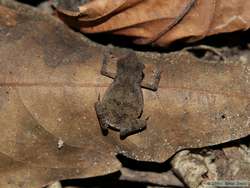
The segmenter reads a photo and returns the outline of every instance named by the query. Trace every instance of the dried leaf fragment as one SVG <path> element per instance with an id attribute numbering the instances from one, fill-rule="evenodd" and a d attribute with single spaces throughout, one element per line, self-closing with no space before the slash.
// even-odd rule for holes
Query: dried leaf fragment
<path id="1" fill-rule="evenodd" d="M 205 0 L 157 0 L 159 1 L 151 0 L 147 1 L 139 0 L 120 0 L 116 1 L 112 0 L 93 0 L 88 3 L 78 4 L 78 11 L 74 11 L 66 8 L 62 8 L 59 6 L 58 11 L 59 17 L 65 21 L 69 25 L 78 29 L 84 33 L 91 33 L 110 32 L 116 35 L 123 35 L 135 38 L 135 43 L 140 44 L 151 44 L 153 43 L 160 46 L 166 46 L 179 39 L 190 39 L 187 41 L 192 41 L 201 39 L 207 36 L 223 33 L 249 29 L 250 25 L 250 15 L 249 11 L 250 7 L 250 2 L 247 0 Z M 67 1 L 61 1 L 62 4 Z"/>

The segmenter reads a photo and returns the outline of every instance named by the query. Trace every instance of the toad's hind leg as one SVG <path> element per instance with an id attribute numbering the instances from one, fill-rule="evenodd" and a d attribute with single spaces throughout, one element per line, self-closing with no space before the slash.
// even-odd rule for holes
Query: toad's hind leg
<path id="1" fill-rule="evenodd" d="M 98 100 L 95 104 L 95 109 L 96 113 L 99 123 L 101 129 L 103 134 L 106 135 L 107 135 L 108 131 L 108 128 L 109 126 L 107 122 L 107 114 L 108 114 L 105 107 L 101 104 L 99 97 Z"/>
<path id="2" fill-rule="evenodd" d="M 135 119 L 131 120 L 123 121 L 125 122 L 121 123 L 120 128 L 120 137 L 121 139 L 125 139 L 127 136 L 140 132 L 146 128 L 147 124 L 147 120 Z"/>

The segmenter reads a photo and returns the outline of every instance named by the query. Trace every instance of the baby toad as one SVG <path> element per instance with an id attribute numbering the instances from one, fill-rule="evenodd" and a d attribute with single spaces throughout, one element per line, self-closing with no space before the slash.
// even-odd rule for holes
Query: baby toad
<path id="1" fill-rule="evenodd" d="M 105 93 L 101 102 L 100 99 L 100 95 L 98 98 L 98 102 L 95 103 L 95 108 L 96 112 L 99 122 L 101 128 L 104 134 L 108 132 L 108 128 L 115 130 L 120 131 L 120 138 L 123 139 L 130 135 L 141 131 L 146 128 L 147 124 L 147 119 L 140 119 L 141 115 L 142 115 L 144 103 L 143 99 L 143 95 L 141 87 L 148 88 L 152 90 L 156 90 L 159 83 L 160 77 L 160 72 L 159 70 L 155 76 L 155 83 L 142 85 L 144 64 L 138 60 L 135 53 L 131 52 L 126 56 L 121 58 L 117 61 L 117 74 L 115 75 L 106 71 L 107 61 L 103 62 L 101 73 L 109 77 L 114 78 L 113 83 L 109 87 Z"/>

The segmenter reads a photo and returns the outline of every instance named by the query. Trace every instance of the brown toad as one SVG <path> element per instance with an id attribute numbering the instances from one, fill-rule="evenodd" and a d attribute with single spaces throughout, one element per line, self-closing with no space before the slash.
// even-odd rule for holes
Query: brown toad
<path id="1" fill-rule="evenodd" d="M 106 71 L 107 61 L 104 61 L 101 72 L 104 75 L 109 77 L 114 78 L 114 80 L 105 93 L 101 102 L 99 96 L 98 100 L 95 104 L 95 108 L 98 119 L 102 130 L 104 134 L 107 134 L 109 128 L 120 131 L 120 138 L 123 139 L 130 135 L 138 132 L 146 128 L 147 124 L 147 119 L 140 119 L 141 115 L 142 115 L 144 103 L 143 99 L 143 95 L 141 87 L 144 87 L 153 90 L 157 90 L 160 78 L 160 70 L 155 75 L 155 82 L 152 84 L 141 84 L 144 76 L 143 72 L 144 64 L 140 62 L 134 53 L 130 52 L 127 56 L 120 58 L 117 62 L 117 74 L 115 75 Z"/>

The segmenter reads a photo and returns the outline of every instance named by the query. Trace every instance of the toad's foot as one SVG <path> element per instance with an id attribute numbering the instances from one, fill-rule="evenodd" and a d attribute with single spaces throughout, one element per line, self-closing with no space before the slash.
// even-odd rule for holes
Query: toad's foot
<path id="1" fill-rule="evenodd" d="M 125 139 L 128 136 L 139 132 L 145 129 L 147 125 L 147 119 L 145 120 L 136 119 L 130 120 L 131 119 L 127 120 L 122 123 L 121 122 L 120 129 L 120 137 L 121 139 Z"/>

